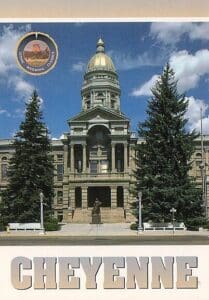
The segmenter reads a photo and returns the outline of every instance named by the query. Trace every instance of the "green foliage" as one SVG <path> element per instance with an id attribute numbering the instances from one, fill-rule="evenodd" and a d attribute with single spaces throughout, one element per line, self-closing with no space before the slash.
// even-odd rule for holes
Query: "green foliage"
<path id="1" fill-rule="evenodd" d="M 53 164 L 51 156 L 50 158 L 51 147 L 48 135 L 48 131 L 45 125 L 42 121 L 42 113 L 40 110 L 40 100 L 36 91 L 34 91 L 30 100 L 26 104 L 25 120 L 20 125 L 19 130 L 16 135 L 13 145 L 15 152 L 10 161 L 9 172 L 9 181 L 8 188 L 2 193 L 3 199 L 1 209 L 1 213 L 4 219 L 4 223 L 13 222 L 40 222 L 40 191 L 42 191 L 44 195 L 44 211 L 45 217 L 50 214 L 53 195 Z"/>
<path id="2" fill-rule="evenodd" d="M 188 218 L 185 224 L 188 230 L 194 230 L 198 231 L 200 227 L 207 228 L 207 223 L 205 218 L 201 217 L 197 217 L 195 218 Z"/>
<path id="3" fill-rule="evenodd" d="M 60 226 L 58 222 L 58 219 L 53 217 L 48 217 L 44 223 L 45 232 L 46 231 L 55 231 L 60 230 Z"/>
<path id="4" fill-rule="evenodd" d="M 187 223 L 188 220 L 201 217 L 203 213 L 201 191 L 197 186 L 193 178 L 188 175 L 191 168 L 191 157 L 195 149 L 194 141 L 197 136 L 195 132 L 189 133 L 186 129 L 187 120 L 185 118 L 188 103 L 184 95 L 179 95 L 177 91 L 177 84 L 175 80 L 173 71 L 168 64 L 157 81 L 155 86 L 152 90 L 152 97 L 148 103 L 147 115 L 147 119 L 138 125 L 138 136 L 144 141 L 137 145 L 137 156 L 136 161 L 137 169 L 135 173 L 137 183 L 136 184 L 135 195 L 138 191 L 142 191 L 143 221 L 164 222 L 170 221 L 172 217 L 170 210 L 173 206 L 177 210 L 175 214 L 176 221 Z M 137 208 L 132 209 L 137 213 Z"/>
<path id="5" fill-rule="evenodd" d="M 137 223 L 133 223 L 130 225 L 130 229 L 133 230 L 138 230 L 138 224 Z"/>
<path id="6" fill-rule="evenodd" d="M 203 226 L 204 229 L 208 229 L 209 231 L 209 219 L 205 220 L 205 222 Z"/>
<path id="7" fill-rule="evenodd" d="M 0 219 L 0 231 L 5 231 L 6 228 L 2 221 Z"/>

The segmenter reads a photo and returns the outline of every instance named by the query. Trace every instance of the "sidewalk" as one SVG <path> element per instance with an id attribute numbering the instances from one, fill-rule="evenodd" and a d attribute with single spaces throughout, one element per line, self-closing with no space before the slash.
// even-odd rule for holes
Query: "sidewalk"
<path id="1" fill-rule="evenodd" d="M 115 224 L 101 224 L 97 225 L 91 224 L 69 224 L 63 225 L 60 231 L 46 232 L 44 236 L 85 236 L 83 237 L 92 236 L 137 236 L 138 232 L 134 230 L 130 230 L 130 224 L 126 223 L 119 223 Z M 10 231 L 10 233 L 4 232 L 0 232 L 0 236 L 8 236 L 6 237 L 13 236 L 40 236 L 40 233 L 37 231 Z M 177 236 L 209 236 L 209 231 L 175 231 L 174 235 Z M 145 232 L 140 232 L 139 235 L 144 236 L 173 236 L 173 231 L 147 231 Z"/>

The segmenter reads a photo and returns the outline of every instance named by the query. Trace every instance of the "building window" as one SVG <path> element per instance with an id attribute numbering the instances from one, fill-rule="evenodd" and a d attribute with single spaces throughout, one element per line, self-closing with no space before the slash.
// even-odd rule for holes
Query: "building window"
<path id="1" fill-rule="evenodd" d="M 82 171 L 82 161 L 81 160 L 77 160 L 76 163 L 76 169 L 78 173 L 81 173 Z"/>
<path id="2" fill-rule="evenodd" d="M 90 162 L 90 173 L 92 174 L 96 174 L 97 173 L 97 169 L 98 161 L 97 160 L 93 160 L 91 161 Z"/>
<path id="3" fill-rule="evenodd" d="M 63 210 L 62 212 L 61 210 L 57 212 L 57 216 L 58 222 L 62 222 L 63 220 Z"/>
<path id="4" fill-rule="evenodd" d="M 64 160 L 63 159 L 63 155 L 62 154 L 58 154 L 57 156 L 57 160 L 60 161 Z"/>
<path id="5" fill-rule="evenodd" d="M 63 170 L 64 172 L 63 168 L 63 164 L 58 164 L 57 167 L 57 179 L 58 181 L 62 181 L 63 179 Z"/>
<path id="6" fill-rule="evenodd" d="M 90 107 L 90 101 L 86 101 L 86 108 L 89 109 Z"/>
<path id="7" fill-rule="evenodd" d="M 75 207 L 77 208 L 81 208 L 82 206 L 82 194 L 81 187 L 76 187 L 75 190 Z"/>
<path id="8" fill-rule="evenodd" d="M 1 174 L 2 180 L 5 180 L 7 178 L 8 174 L 7 164 L 3 163 L 1 166 Z"/>
<path id="9" fill-rule="evenodd" d="M 116 147 L 116 166 L 117 172 L 123 172 L 124 170 L 124 148 L 123 144 L 117 144 Z"/>
<path id="10" fill-rule="evenodd" d="M 124 187 L 120 186 L 118 187 L 117 188 L 117 207 L 124 207 L 124 193 L 123 188 Z"/>
<path id="11" fill-rule="evenodd" d="M 63 204 L 63 192 L 61 191 L 57 191 L 57 203 L 58 205 Z"/>
<path id="12" fill-rule="evenodd" d="M 108 173 L 108 161 L 106 160 L 102 160 L 100 164 L 101 172 L 102 173 Z"/>

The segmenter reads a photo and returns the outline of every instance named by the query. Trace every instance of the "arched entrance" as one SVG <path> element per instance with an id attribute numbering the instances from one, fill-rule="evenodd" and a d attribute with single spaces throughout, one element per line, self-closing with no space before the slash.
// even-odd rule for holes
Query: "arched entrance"
<path id="1" fill-rule="evenodd" d="M 87 156 L 89 164 L 89 169 L 91 174 L 98 174 L 107 173 L 110 171 L 111 161 L 111 146 L 109 134 L 110 134 L 109 130 L 104 126 L 100 125 L 98 125 L 91 128 L 88 133 L 87 144 L 87 152 L 88 152 Z"/>

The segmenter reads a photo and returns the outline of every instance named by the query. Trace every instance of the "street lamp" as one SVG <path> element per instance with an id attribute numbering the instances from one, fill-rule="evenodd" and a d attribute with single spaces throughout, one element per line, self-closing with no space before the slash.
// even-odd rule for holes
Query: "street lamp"
<path id="1" fill-rule="evenodd" d="M 175 218 L 175 214 L 177 210 L 175 208 L 171 208 L 173 209 L 170 209 L 171 214 L 172 212 L 172 216 L 173 230 L 173 235 L 175 233 L 174 224 Z"/>
<path id="2" fill-rule="evenodd" d="M 39 197 L 40 195 L 40 217 L 41 229 L 40 234 L 44 234 L 45 233 L 44 226 L 44 222 L 43 207 L 43 200 L 44 196 L 43 192 L 40 192 Z"/>
<path id="3" fill-rule="evenodd" d="M 138 227 L 138 235 L 142 230 L 143 232 L 142 221 L 142 206 L 141 202 L 142 196 L 142 192 L 138 192 L 138 212 L 139 216 Z"/>

